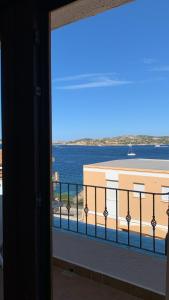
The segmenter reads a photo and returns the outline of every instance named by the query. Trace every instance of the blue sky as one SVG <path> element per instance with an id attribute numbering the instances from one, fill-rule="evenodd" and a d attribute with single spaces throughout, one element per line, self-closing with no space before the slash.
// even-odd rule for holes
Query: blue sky
<path id="1" fill-rule="evenodd" d="M 131 3 L 98 15 L 63 27 L 52 32 L 52 123 L 54 140 L 68 140 L 89 137 L 106 137 L 127 134 L 169 135 L 169 19 L 169 1 L 137 0 Z"/>
<path id="2" fill-rule="evenodd" d="M 169 135 L 169 38 L 169 1 L 137 0 L 136 1 L 93 17 L 63 27 L 52 32 L 52 108 L 53 140 L 67 140 L 88 137 L 102 137 L 129 134 L 140 134 Z"/>

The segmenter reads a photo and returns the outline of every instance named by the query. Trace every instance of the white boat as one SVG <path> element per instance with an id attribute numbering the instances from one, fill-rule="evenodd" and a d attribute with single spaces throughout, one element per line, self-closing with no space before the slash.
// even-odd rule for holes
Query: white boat
<path id="1" fill-rule="evenodd" d="M 136 156 L 136 152 L 135 154 L 132 149 L 132 144 L 129 144 L 129 147 L 128 154 L 126 155 L 131 156 Z"/>
<path id="2" fill-rule="evenodd" d="M 159 148 L 162 147 L 160 148 L 165 148 L 169 147 L 168 145 L 165 145 L 157 144 L 156 143 L 155 148 Z"/>

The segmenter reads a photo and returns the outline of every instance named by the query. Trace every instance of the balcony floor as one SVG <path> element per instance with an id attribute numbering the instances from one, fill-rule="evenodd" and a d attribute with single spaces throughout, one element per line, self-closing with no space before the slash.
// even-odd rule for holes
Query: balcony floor
<path id="1" fill-rule="evenodd" d="M 82 277 L 74 273 L 55 267 L 54 270 L 54 280 L 53 285 L 54 295 L 54 299 L 61 300 L 89 300 L 94 299 L 101 300 L 105 299 L 122 300 L 134 300 L 141 299 L 136 297 L 135 297 L 106 285 L 93 281 L 87 278 Z"/>
<path id="2" fill-rule="evenodd" d="M 105 298 L 107 299 L 120 300 L 136 300 L 141 298 L 135 297 L 103 284 L 98 283 L 86 278 L 80 276 L 74 273 L 60 269 L 54 266 L 53 275 L 53 296 L 54 294 L 53 300 L 68 300 L 66 299 L 73 300 L 89 300 L 93 299 L 102 300 Z M 2 295 L 2 269 L 0 269 L 0 300 L 3 300 Z"/>
<path id="3" fill-rule="evenodd" d="M 137 251 L 111 243 L 109 243 L 99 240 L 94 239 L 68 231 L 59 230 L 53 229 L 53 255 L 55 258 L 72 264 L 94 272 L 98 274 L 102 274 L 107 276 L 110 278 L 120 280 L 120 284 L 125 283 L 130 285 L 131 294 L 134 294 L 141 297 L 147 293 L 148 291 L 156 294 L 164 298 L 165 292 L 166 260 L 166 256 L 158 256 L 150 253 L 146 253 L 137 250 Z M 104 283 L 103 279 L 102 283 Z"/>

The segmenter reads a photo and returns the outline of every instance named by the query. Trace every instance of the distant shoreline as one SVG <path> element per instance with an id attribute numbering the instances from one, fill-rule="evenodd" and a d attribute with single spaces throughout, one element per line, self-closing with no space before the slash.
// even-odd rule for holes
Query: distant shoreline
<path id="1" fill-rule="evenodd" d="M 165 146 L 169 145 L 169 136 L 162 136 L 142 135 L 123 135 L 121 136 L 108 137 L 98 138 L 84 138 L 72 140 L 62 141 L 64 140 L 57 140 L 53 141 L 53 145 L 61 144 L 62 145 L 69 145 L 88 146 L 127 146 L 130 144 L 137 146 L 148 146 L 146 145 L 155 146 Z"/>
<path id="2" fill-rule="evenodd" d="M 86 144 L 70 143 L 65 143 L 61 144 L 60 142 L 60 144 L 52 143 L 52 146 L 96 146 L 100 147 L 115 146 L 115 147 L 118 146 L 127 146 L 128 148 L 129 144 L 101 144 L 103 145 L 97 144 Z M 156 144 L 132 144 L 132 146 L 154 146 L 155 148 Z M 169 144 L 160 144 L 161 148 L 164 146 L 169 146 Z"/>

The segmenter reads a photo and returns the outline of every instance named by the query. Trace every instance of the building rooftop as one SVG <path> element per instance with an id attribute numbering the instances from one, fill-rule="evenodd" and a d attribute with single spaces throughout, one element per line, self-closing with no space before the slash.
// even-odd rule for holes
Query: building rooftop
<path id="1" fill-rule="evenodd" d="M 125 159 L 123 160 L 114 160 L 110 161 L 102 162 L 97 163 L 84 166 L 84 167 L 99 168 L 119 169 L 125 169 L 130 170 L 128 169 L 135 170 L 152 170 L 169 172 L 169 160 L 149 159 Z"/>

